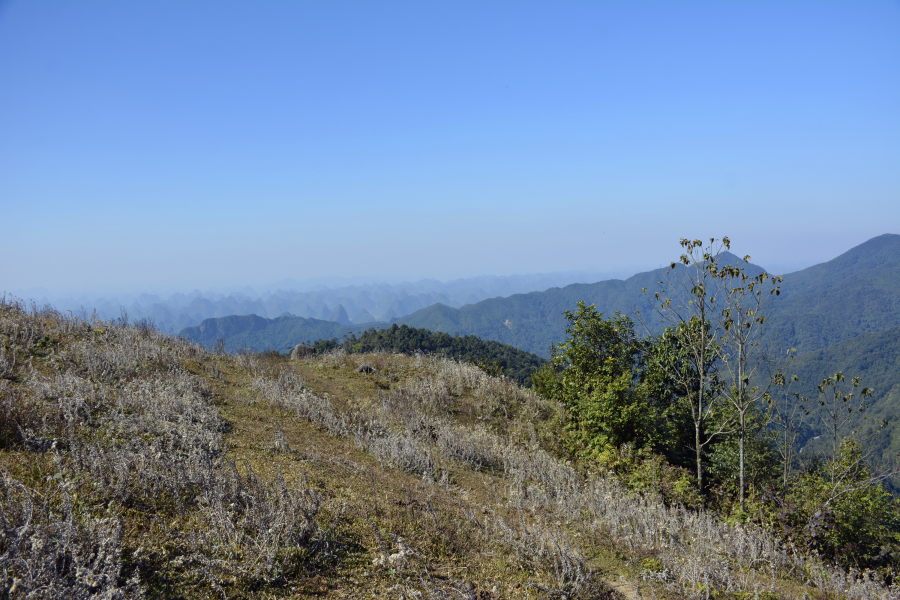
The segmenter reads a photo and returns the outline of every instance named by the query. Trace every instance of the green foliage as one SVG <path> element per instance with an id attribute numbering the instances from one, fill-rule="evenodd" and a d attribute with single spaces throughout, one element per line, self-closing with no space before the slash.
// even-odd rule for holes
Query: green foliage
<path id="1" fill-rule="evenodd" d="M 567 408 L 573 451 L 600 457 L 626 443 L 642 448 L 667 449 L 671 444 L 669 412 L 671 408 L 666 386 L 660 384 L 660 379 L 645 362 L 645 355 L 652 344 L 635 336 L 633 320 L 619 314 L 607 320 L 591 306 L 580 301 L 575 311 L 565 311 L 568 339 L 555 347 L 552 365 L 537 376 L 537 391 L 560 401 Z"/>
<path id="2" fill-rule="evenodd" d="M 709 365 L 715 363 L 717 356 L 717 347 L 712 337 L 711 326 L 695 317 L 664 330 L 647 349 L 647 361 L 651 364 L 658 394 L 666 394 L 686 404 L 684 410 L 689 413 L 701 387 L 701 379 L 699 371 L 702 365 Z M 721 385 L 717 372 L 713 369 L 706 372 L 702 385 L 708 403 L 718 395 Z M 712 341 L 706 345 L 694 342 L 701 338 L 701 334 Z"/>
<path id="3" fill-rule="evenodd" d="M 701 500 L 697 486 L 696 479 L 688 469 L 670 464 L 663 455 L 655 453 L 648 449 L 634 449 L 627 444 L 606 452 L 601 466 L 616 475 L 623 484 L 630 489 L 654 497 L 658 496 L 667 504 L 679 504 L 689 508 L 700 508 Z"/>
<path id="4" fill-rule="evenodd" d="M 504 375 L 527 387 L 532 385 L 532 373 L 546 364 L 546 360 L 538 356 L 495 341 L 485 341 L 473 336 L 452 336 L 446 333 L 395 325 L 389 328 L 378 330 L 371 328 L 357 335 L 352 333 L 346 337 L 341 345 L 347 353 L 365 353 L 379 351 L 387 351 L 412 355 L 418 352 L 444 356 L 465 362 L 472 362 L 490 374 L 495 375 Z"/>
<path id="5" fill-rule="evenodd" d="M 760 504 L 760 512 L 762 521 L 799 546 L 812 550 L 846 567 L 879 569 L 883 572 L 896 572 L 900 558 L 900 501 L 894 500 L 864 462 L 859 444 L 852 440 L 844 440 L 835 460 L 821 462 L 813 469 L 795 477 L 789 490 L 782 498 L 771 494 L 763 498 Z"/>
<path id="6" fill-rule="evenodd" d="M 532 385 L 535 392 L 547 398 L 555 398 L 559 397 L 560 389 L 559 390 L 560 382 L 557 371 L 552 362 L 549 362 L 531 374 Z"/>
<path id="7" fill-rule="evenodd" d="M 767 416 L 756 407 L 752 407 L 746 416 L 745 461 L 745 481 L 751 496 L 766 489 L 778 478 L 779 473 L 777 452 L 774 446 L 775 439 L 771 431 L 767 427 Z M 719 491 L 725 493 L 727 499 L 736 498 L 739 494 L 739 440 L 736 432 L 732 431 L 722 435 L 712 444 L 708 454 L 709 472 L 719 487 Z M 718 417 L 729 422 L 735 422 L 733 409 Z"/>
<path id="8" fill-rule="evenodd" d="M 476 362 L 472 362 L 480 369 L 492 377 L 501 376 L 505 376 L 504 367 L 500 365 L 498 361 L 489 362 L 488 360 L 480 359 Z"/>
<path id="9" fill-rule="evenodd" d="M 329 339 L 319 339 L 307 344 L 313 348 L 318 356 L 320 355 L 338 348 L 342 346 L 341 342 L 336 337 Z"/>

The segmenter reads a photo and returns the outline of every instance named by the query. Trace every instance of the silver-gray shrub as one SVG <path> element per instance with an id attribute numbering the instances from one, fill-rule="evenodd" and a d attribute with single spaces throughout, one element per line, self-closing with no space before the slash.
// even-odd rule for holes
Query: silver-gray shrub
<path id="1" fill-rule="evenodd" d="M 71 598 L 75 599 L 98 598 L 113 600 L 142 597 L 142 591 L 136 579 L 120 582 L 123 531 L 121 520 L 114 516 L 100 518 L 76 517 L 66 488 L 71 485 L 61 478 L 56 487 L 39 494 L 4 473 L 0 478 L 0 526 L 2 530 L 2 554 L 0 558 L 0 593 L 5 597 L 40 598 Z"/>
<path id="2" fill-rule="evenodd" d="M 282 369 L 276 377 L 260 376 L 255 378 L 251 384 L 251 389 L 257 394 L 255 399 L 265 401 L 277 408 L 292 413 L 297 417 L 308 420 L 339 436 L 346 437 L 354 430 L 351 417 L 336 410 L 327 396 L 320 396 L 307 389 L 302 377 L 287 369 Z"/>
<path id="3" fill-rule="evenodd" d="M 533 442 L 527 444 L 487 430 L 483 425 L 460 425 L 441 412 L 456 397 L 467 395 L 476 399 L 477 416 L 486 418 L 499 411 L 517 415 L 519 423 L 538 417 L 546 419 L 561 409 L 502 378 L 493 378 L 473 366 L 419 356 L 414 360 L 417 377 L 385 395 L 366 409 L 345 412 L 342 421 L 329 401 L 298 387 L 283 401 L 298 408 L 297 413 L 341 436 L 353 437 L 381 461 L 415 473 L 431 473 L 439 458 L 457 460 L 477 468 L 488 467 L 503 469 L 510 480 L 508 500 L 512 507 L 532 515 L 532 523 L 542 523 L 540 515 L 551 514 L 591 536 L 604 536 L 638 554 L 653 554 L 664 566 L 666 575 L 661 584 L 686 597 L 703 597 L 711 588 L 751 594 L 774 589 L 777 581 L 786 576 L 827 593 L 842 593 L 854 598 L 900 598 L 899 590 L 879 586 L 868 573 L 845 573 L 827 566 L 814 557 L 800 555 L 757 526 L 729 524 L 704 511 L 692 511 L 631 492 L 603 473 L 584 477 L 571 466 L 550 455 Z M 579 573 L 568 557 L 579 556 L 574 544 L 558 542 L 561 554 L 536 559 L 552 545 L 543 544 L 529 560 L 540 562 L 571 590 L 581 585 L 577 575 L 558 575 Z M 525 554 L 531 551 L 523 539 L 538 543 L 532 526 L 523 521 L 520 528 L 496 534 L 499 540 Z M 548 530 L 543 524 L 538 529 L 545 538 Z M 339 428 L 327 423 L 341 421 Z"/>
<path id="4" fill-rule="evenodd" d="M 513 549 L 522 561 L 530 567 L 550 572 L 556 589 L 543 589 L 549 596 L 588 596 L 599 588 L 599 582 L 591 573 L 583 556 L 569 536 L 560 526 L 549 523 L 546 519 L 539 515 L 529 523 L 521 517 L 516 526 L 510 526 L 500 517 L 495 515 L 488 523 L 493 539 Z"/>
<path id="5" fill-rule="evenodd" d="M 220 360 L 197 346 L 159 333 L 147 322 L 132 327 L 123 322 L 89 321 L 45 310 L 38 320 L 18 306 L 0 303 L 0 329 L 22 344 L 46 335 L 78 336 L 47 359 L 57 372 L 45 378 L 32 369 L 16 396 L 4 385 L 2 401 L 46 418 L 33 419 L 24 435 L 27 449 L 50 451 L 62 477 L 88 475 L 78 487 L 114 510 L 118 502 L 165 513 L 164 499 L 168 496 L 193 525 L 176 536 L 186 547 L 181 557 L 216 580 L 219 575 L 272 578 L 310 542 L 321 500 L 304 482 L 289 488 L 280 477 L 273 483 L 264 483 L 252 473 L 243 478 L 224 457 L 223 423 L 205 383 L 180 366 L 183 359 L 199 360 L 201 367 Z M 1 502 L 7 537 L 0 562 L 10 576 L 4 580 L 35 597 L 120 597 L 137 590 L 132 582 L 118 588 L 122 534 L 120 522 L 112 517 L 74 519 L 65 494 L 48 497 L 37 512 L 31 491 L 7 478 Z M 287 390 L 304 387 L 297 378 L 275 383 L 273 398 Z M 64 560 L 74 560 L 72 573 Z"/>
<path id="6" fill-rule="evenodd" d="M 5 344 L 0 344 L 0 379 L 5 378 L 14 373 L 16 358 L 14 350 L 7 354 Z"/>
<path id="7" fill-rule="evenodd" d="M 415 437 L 404 433 L 390 433 L 385 435 L 371 438 L 368 442 L 368 450 L 384 466 L 393 466 L 410 473 L 420 474 L 433 481 L 435 477 L 435 466 L 430 449 Z"/>
<path id="8" fill-rule="evenodd" d="M 246 475 L 241 475 L 233 462 L 225 461 L 199 499 L 199 508 L 207 526 L 185 533 L 190 540 L 194 551 L 184 559 L 201 568 L 199 571 L 213 577 L 214 582 L 222 576 L 269 581 L 282 577 L 286 570 L 296 566 L 310 554 L 309 547 L 318 530 L 316 519 L 322 505 L 322 498 L 302 479 L 292 487 L 286 484 L 280 472 L 272 482 L 263 481 L 248 467 Z"/>
<path id="9" fill-rule="evenodd" d="M 133 328 L 113 325 L 108 325 L 98 333 L 94 330 L 92 339 L 83 339 L 73 342 L 60 353 L 62 358 L 71 361 L 76 367 L 75 373 L 103 381 L 109 381 L 133 377 L 149 370 L 164 370 L 178 366 L 179 361 L 185 354 L 200 353 L 197 349 L 186 343 L 178 341 L 153 330 L 145 334 Z"/>
<path id="10" fill-rule="evenodd" d="M 193 497 L 208 477 L 209 464 L 223 452 L 221 435 L 224 425 L 200 381 L 180 368 L 170 367 L 166 373 L 156 373 L 113 386 L 93 383 L 68 373 L 58 374 L 49 379 L 30 383 L 32 394 L 65 418 L 72 431 L 89 423 L 82 436 L 71 432 L 66 440 L 69 461 L 73 468 L 91 473 L 98 489 L 123 502 L 142 498 L 151 500 L 166 492 L 172 498 L 183 499 Z"/>

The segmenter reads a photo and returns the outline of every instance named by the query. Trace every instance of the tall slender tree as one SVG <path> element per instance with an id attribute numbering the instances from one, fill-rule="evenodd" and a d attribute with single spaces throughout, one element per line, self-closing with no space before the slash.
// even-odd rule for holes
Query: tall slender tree
<path id="1" fill-rule="evenodd" d="M 747 416 L 756 404 L 769 399 L 773 384 L 780 379 L 780 369 L 764 369 L 776 359 L 777 354 L 764 338 L 767 318 L 774 300 L 780 293 L 778 285 L 783 278 L 763 272 L 753 277 L 746 273 L 742 265 L 723 265 L 718 272 L 718 277 L 721 282 L 721 335 L 716 348 L 720 363 L 720 372 L 727 381 L 722 387 L 723 399 L 733 406 L 737 420 L 736 429 L 738 438 L 739 494 L 740 509 L 744 511 L 746 490 L 745 473 L 746 458 L 745 451 L 748 427 Z M 742 262 L 750 263 L 750 256 L 745 256 Z"/>
<path id="2" fill-rule="evenodd" d="M 774 447 L 780 456 L 782 472 L 782 490 L 785 494 L 791 481 L 792 467 L 795 460 L 799 434 L 808 413 L 800 393 L 794 390 L 794 386 L 799 384 L 799 378 L 795 375 L 787 376 L 796 351 L 792 348 L 785 356 L 785 364 L 786 368 L 770 370 L 769 375 L 774 383 L 774 388 L 769 401 L 770 409 L 770 417 L 769 424 L 773 426 L 776 437 Z"/>
<path id="3" fill-rule="evenodd" d="M 697 482 L 702 494 L 705 485 L 704 468 L 704 449 L 724 430 L 722 425 L 716 428 L 709 427 L 712 414 L 718 401 L 718 342 L 721 335 L 721 321 L 718 317 L 721 310 L 719 264 L 724 253 L 731 248 L 728 236 L 718 240 L 712 237 L 707 245 L 700 240 L 680 239 L 683 252 L 678 261 L 670 264 L 663 281 L 658 282 L 658 288 L 653 294 L 653 309 L 663 323 L 667 325 L 667 333 L 675 343 L 667 345 L 673 350 L 659 360 L 659 365 L 679 387 L 685 401 L 689 406 L 694 428 L 694 447 Z"/>

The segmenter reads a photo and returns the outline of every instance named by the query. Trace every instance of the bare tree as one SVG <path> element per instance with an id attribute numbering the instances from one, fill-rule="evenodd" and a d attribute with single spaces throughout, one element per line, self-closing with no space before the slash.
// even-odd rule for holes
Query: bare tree
<path id="1" fill-rule="evenodd" d="M 720 372 L 728 382 L 723 387 L 723 398 L 734 408 L 737 418 L 737 429 L 739 448 L 739 493 L 740 509 L 744 510 L 746 484 L 745 479 L 745 446 L 748 427 L 747 414 L 757 403 L 769 399 L 771 389 L 778 376 L 778 370 L 766 372 L 764 368 L 774 360 L 775 352 L 764 340 L 767 316 L 771 309 L 773 300 L 781 293 L 778 286 L 783 278 L 763 272 L 754 277 L 747 274 L 741 265 L 724 265 L 717 274 L 721 282 L 721 336 L 716 348 L 721 363 Z M 751 256 L 744 256 L 743 263 L 749 263 Z"/>
<path id="2" fill-rule="evenodd" d="M 770 370 L 769 375 L 775 384 L 769 400 L 770 412 L 769 422 L 774 426 L 777 437 L 774 446 L 780 457 L 782 464 L 782 489 L 786 491 L 789 484 L 792 467 L 796 454 L 797 440 L 800 430 L 804 423 L 804 418 L 808 413 L 799 392 L 795 391 L 793 386 L 799 382 L 799 378 L 795 375 L 788 377 L 784 374 L 791 371 L 790 367 L 776 370 Z M 792 363 L 796 351 L 792 348 L 786 355 L 786 363 Z"/>
<path id="3" fill-rule="evenodd" d="M 721 336 L 721 321 L 718 317 L 721 301 L 719 296 L 722 280 L 719 276 L 719 261 L 730 246 L 729 237 L 718 240 L 711 238 L 706 246 L 701 240 L 680 239 L 680 244 L 683 250 L 678 262 L 672 262 L 663 281 L 658 282 L 658 290 L 654 292 L 654 309 L 668 329 L 666 335 L 670 336 L 670 353 L 659 362 L 666 373 L 678 386 L 690 408 L 694 429 L 694 446 L 697 480 L 701 493 L 704 488 L 704 448 L 725 429 L 722 425 L 715 431 L 707 431 L 710 419 L 718 401 L 718 341 Z"/>
<path id="4" fill-rule="evenodd" d="M 854 417 L 864 413 L 869 406 L 865 399 L 870 397 L 873 390 L 867 387 L 862 387 L 857 394 L 857 390 L 862 385 L 859 377 L 852 378 L 849 389 L 842 389 L 845 385 L 845 377 L 840 371 L 833 375 L 825 378 L 818 387 L 819 394 L 818 401 L 821 408 L 820 418 L 824 428 L 830 438 L 830 447 L 824 457 L 831 464 L 836 462 L 840 454 L 841 444 L 845 437 L 855 438 L 857 433 L 853 427 Z M 831 477 L 832 483 L 836 483 L 837 476 L 832 469 Z"/>

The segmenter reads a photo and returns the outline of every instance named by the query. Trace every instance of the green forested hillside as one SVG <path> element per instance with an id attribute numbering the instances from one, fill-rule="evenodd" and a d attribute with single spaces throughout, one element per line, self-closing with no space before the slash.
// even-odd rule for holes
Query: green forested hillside
<path id="1" fill-rule="evenodd" d="M 394 325 L 382 330 L 369 329 L 358 336 L 351 334 L 341 345 L 350 353 L 367 353 L 383 350 L 410 355 L 420 352 L 444 356 L 465 362 L 496 364 L 503 369 L 505 375 L 523 385 L 531 388 L 531 373 L 547 362 L 541 357 L 495 341 L 484 341 L 474 336 L 455 336 L 445 333 Z"/>
<path id="2" fill-rule="evenodd" d="M 786 276 L 783 287 L 784 296 L 774 304 L 774 312 L 770 325 L 772 332 L 788 345 L 803 351 L 817 350 L 862 334 L 875 333 L 900 325 L 900 236 L 893 236 L 894 261 L 886 261 L 874 266 L 862 266 L 856 271 L 838 265 L 833 272 L 818 266 Z M 866 258 L 862 251 L 850 257 L 843 256 L 831 262 L 849 262 L 841 259 Z"/>
<path id="3" fill-rule="evenodd" d="M 865 333 L 874 333 L 900 325 L 900 235 L 884 235 L 869 241 L 828 262 L 785 276 L 781 295 L 774 304 L 770 327 L 771 334 L 787 347 L 795 347 L 801 351 L 813 351 Z M 457 309 L 437 304 L 397 320 L 411 326 L 496 340 L 546 357 L 553 342 L 563 340 L 565 324 L 562 312 L 575 306 L 580 299 L 597 306 L 598 311 L 610 316 L 617 311 L 630 315 L 640 309 L 653 333 L 658 333 L 660 327 L 641 289 L 653 290 L 666 273 L 664 269 L 638 274 L 626 280 L 612 280 L 591 284 L 579 284 L 537 292 L 487 300 Z M 746 266 L 748 273 L 754 276 L 761 268 L 751 264 Z M 737 260 L 730 254 L 728 262 Z"/>
<path id="4" fill-rule="evenodd" d="M 650 317 L 648 323 L 654 330 L 658 327 L 646 298 L 641 292 L 642 288 L 654 289 L 658 281 L 663 281 L 665 269 L 638 274 L 626 280 L 611 280 L 590 284 L 575 284 L 561 288 L 491 299 L 457 309 L 436 304 L 397 321 L 412 326 L 450 333 L 470 334 L 485 339 L 493 339 L 545 357 L 549 356 L 550 345 L 565 338 L 565 321 L 562 315 L 564 310 L 571 309 L 581 300 L 596 305 L 600 312 L 610 316 L 617 311 L 630 315 L 638 309 Z"/>
<path id="5" fill-rule="evenodd" d="M 803 294 L 841 286 L 849 278 L 862 274 L 880 271 L 890 268 L 896 269 L 900 268 L 900 235 L 892 234 L 885 234 L 869 240 L 832 260 L 790 274 L 790 287 L 783 290 L 782 297 L 788 297 L 793 294 Z"/>
<path id="6" fill-rule="evenodd" d="M 900 466 L 900 379 L 900 327 L 881 332 L 862 335 L 820 350 L 800 354 L 794 359 L 791 369 L 800 379 L 798 390 L 803 396 L 813 399 L 809 404 L 811 413 L 806 420 L 806 435 L 798 440 L 803 446 L 810 436 L 822 434 L 819 407 L 815 401 L 818 386 L 824 378 L 841 371 L 847 378 L 860 376 L 862 385 L 873 388 L 873 394 L 868 401 L 869 409 L 865 412 L 866 420 L 858 419 L 858 425 L 865 431 L 877 426 L 884 420 L 888 421 L 887 426 L 872 439 L 867 441 L 867 447 L 872 453 L 871 462 L 879 467 L 886 468 Z"/>

